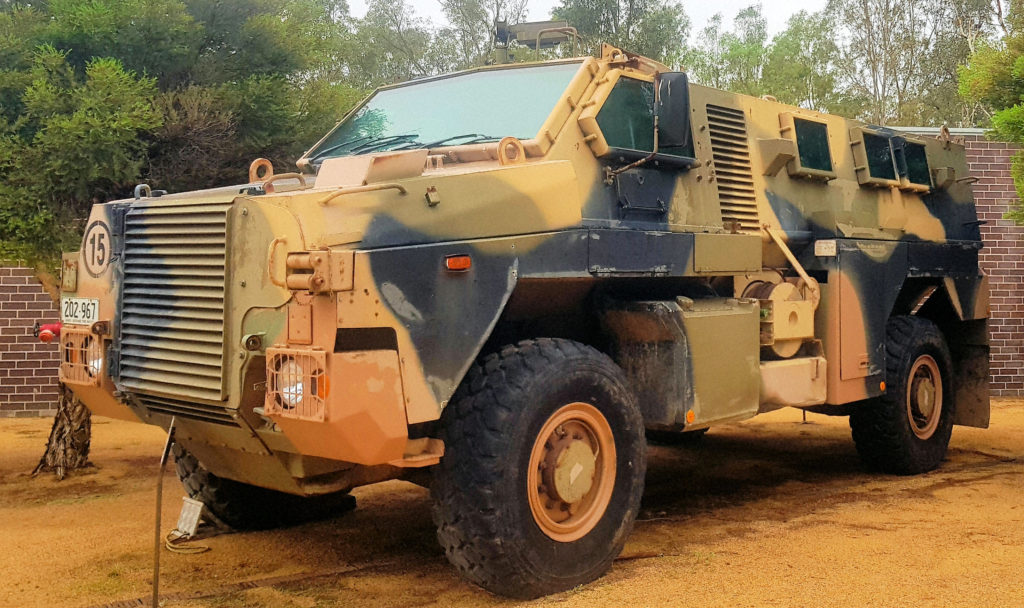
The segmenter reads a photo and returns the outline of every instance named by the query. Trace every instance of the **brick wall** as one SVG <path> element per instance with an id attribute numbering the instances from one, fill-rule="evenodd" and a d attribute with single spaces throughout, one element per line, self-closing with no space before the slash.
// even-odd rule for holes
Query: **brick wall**
<path id="1" fill-rule="evenodd" d="M 32 328 L 36 321 L 50 322 L 58 320 L 57 308 L 35 278 L 32 270 L 24 268 L 0 267 L 0 417 L 52 415 L 56 408 L 57 390 L 58 346 L 56 342 L 44 344 L 32 335 Z"/>
<path id="2" fill-rule="evenodd" d="M 991 348 L 991 387 L 993 395 L 1012 396 L 1024 396 L 1024 228 L 1004 219 L 1003 214 L 1018 200 L 1010 173 L 1010 158 L 1018 149 L 1008 144 L 988 141 L 981 134 L 964 134 L 971 174 L 980 179 L 973 187 L 979 218 L 987 222 L 980 227 L 985 246 L 980 255 L 980 264 L 990 278 L 991 298 L 990 338 Z"/>

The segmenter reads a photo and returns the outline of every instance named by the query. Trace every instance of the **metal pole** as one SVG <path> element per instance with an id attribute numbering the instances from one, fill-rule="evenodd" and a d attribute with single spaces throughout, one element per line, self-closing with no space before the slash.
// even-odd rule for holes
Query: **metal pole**
<path id="1" fill-rule="evenodd" d="M 154 538 L 154 563 L 152 587 L 152 597 L 151 606 L 154 608 L 158 607 L 159 589 L 159 576 L 161 541 L 162 481 L 165 467 L 173 440 L 176 417 L 172 416 L 168 430 L 168 436 L 160 459 L 157 483 L 156 506 Z"/>

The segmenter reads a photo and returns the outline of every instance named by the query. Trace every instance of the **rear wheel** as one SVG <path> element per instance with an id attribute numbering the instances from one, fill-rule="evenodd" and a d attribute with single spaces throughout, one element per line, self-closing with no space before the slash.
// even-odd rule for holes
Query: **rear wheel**
<path id="1" fill-rule="evenodd" d="M 355 508 L 355 498 L 345 492 L 312 497 L 302 497 L 263 488 L 220 477 L 210 472 L 190 453 L 178 444 L 174 444 L 173 449 L 177 474 L 189 496 L 204 503 L 205 508 L 223 523 L 237 530 L 254 530 L 274 528 L 337 515 Z"/>
<path id="2" fill-rule="evenodd" d="M 565 340 L 544 339 L 521 342 L 483 359 L 472 370 L 442 417 L 446 450 L 431 486 L 438 537 L 448 558 L 465 578 L 497 594 L 528 599 L 564 590 L 591 581 L 604 573 L 621 550 L 636 518 L 642 492 L 646 462 L 642 417 L 622 372 L 608 357 L 585 345 Z"/>
<path id="3" fill-rule="evenodd" d="M 871 468 L 895 474 L 916 474 L 935 469 L 945 456 L 951 435 L 954 406 L 951 387 L 951 358 L 943 336 L 935 324 L 919 317 L 902 316 L 891 319 L 887 325 L 885 394 L 869 403 L 856 408 L 849 419 L 855 444 L 864 462 Z"/>

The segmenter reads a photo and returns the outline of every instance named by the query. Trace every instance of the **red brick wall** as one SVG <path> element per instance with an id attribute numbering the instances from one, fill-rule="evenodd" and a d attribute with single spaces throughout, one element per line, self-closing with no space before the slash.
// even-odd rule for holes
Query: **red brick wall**
<path id="1" fill-rule="evenodd" d="M 980 179 L 973 187 L 979 218 L 987 222 L 980 227 L 985 246 L 980 255 L 980 264 L 990 278 L 991 298 L 990 339 L 991 345 L 991 387 L 993 395 L 1012 396 L 1024 396 L 1024 228 L 1004 219 L 1003 214 L 1018 200 L 1010 173 L 1010 158 L 1018 149 L 1008 144 L 988 141 L 981 135 L 970 135 L 965 137 L 971 173 Z"/>
<path id="2" fill-rule="evenodd" d="M 0 417 L 52 415 L 56 407 L 57 391 L 58 348 L 57 342 L 42 344 L 32 334 L 32 328 L 36 321 L 51 322 L 58 320 L 57 308 L 29 269 L 23 268 L 0 267 Z"/>

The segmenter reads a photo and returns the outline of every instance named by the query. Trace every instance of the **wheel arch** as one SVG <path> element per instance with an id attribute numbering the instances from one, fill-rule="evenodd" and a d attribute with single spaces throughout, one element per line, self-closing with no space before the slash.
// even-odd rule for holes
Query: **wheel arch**
<path id="1" fill-rule="evenodd" d="M 973 280 L 947 277 L 909 278 L 904 282 L 889 318 L 904 315 L 927 319 L 936 325 L 946 340 L 952 359 L 952 379 L 956 407 L 953 424 L 983 428 L 988 428 L 990 415 L 989 392 L 988 285 L 986 275 L 980 275 Z"/>

